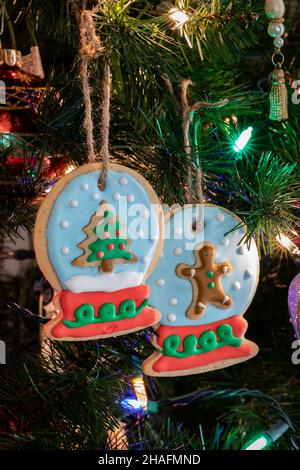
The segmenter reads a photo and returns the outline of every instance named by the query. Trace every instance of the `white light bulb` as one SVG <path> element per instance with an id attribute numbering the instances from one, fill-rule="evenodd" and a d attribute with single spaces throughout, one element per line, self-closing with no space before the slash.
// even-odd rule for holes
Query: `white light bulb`
<path id="1" fill-rule="evenodd" d="M 280 243 L 282 247 L 290 251 L 296 246 L 288 237 L 281 233 L 276 236 L 276 240 Z"/>
<path id="2" fill-rule="evenodd" d="M 187 13 L 183 10 L 173 8 L 169 11 L 169 15 L 172 20 L 176 23 L 176 27 L 182 27 L 189 19 L 189 17 Z"/>
<path id="3" fill-rule="evenodd" d="M 245 448 L 245 450 L 261 450 L 267 446 L 268 445 L 268 441 L 265 436 L 261 436 L 261 437 L 257 439 Z"/>
<path id="4" fill-rule="evenodd" d="M 238 152 L 244 149 L 251 137 L 253 129 L 252 127 L 248 127 L 245 131 L 244 130 L 235 142 L 234 147 L 234 149 L 237 153 Z"/>

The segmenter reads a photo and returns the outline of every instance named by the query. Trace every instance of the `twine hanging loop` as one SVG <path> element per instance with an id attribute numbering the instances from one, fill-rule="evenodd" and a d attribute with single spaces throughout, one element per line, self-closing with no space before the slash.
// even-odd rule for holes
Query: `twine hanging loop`
<path id="1" fill-rule="evenodd" d="M 80 51 L 81 55 L 85 56 L 91 59 L 97 58 L 104 50 L 103 45 L 102 47 L 100 39 L 97 35 L 93 19 L 93 15 L 92 11 L 88 10 L 82 10 L 80 17 L 80 29 L 81 47 Z"/>
<path id="2" fill-rule="evenodd" d="M 107 58 L 104 58 L 103 95 L 101 129 L 101 148 L 99 154 L 96 153 L 95 148 L 93 118 L 93 111 L 91 97 L 92 90 L 89 81 L 89 66 L 90 60 L 98 58 L 105 50 L 101 43 L 100 39 L 97 34 L 93 18 L 93 12 L 84 8 L 80 13 L 79 18 L 79 23 L 81 43 L 80 53 L 81 57 L 81 70 L 84 106 L 84 127 L 86 135 L 87 154 L 89 162 L 94 162 L 99 159 L 102 159 L 103 166 L 98 182 L 98 186 L 101 191 L 105 190 L 105 185 L 108 172 L 110 159 L 109 148 L 109 133 L 110 111 L 111 79 L 110 69 Z"/>

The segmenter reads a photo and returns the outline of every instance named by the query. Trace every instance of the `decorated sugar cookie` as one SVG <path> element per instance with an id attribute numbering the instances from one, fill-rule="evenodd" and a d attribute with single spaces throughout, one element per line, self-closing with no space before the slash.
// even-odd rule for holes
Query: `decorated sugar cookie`
<path id="1" fill-rule="evenodd" d="M 99 191 L 98 182 L 101 169 L 101 163 L 91 163 L 78 168 L 58 181 L 46 198 L 38 212 L 34 233 L 34 247 L 39 265 L 45 276 L 57 291 L 54 299 L 57 315 L 45 325 L 46 333 L 50 338 L 60 340 L 82 340 L 121 335 L 147 327 L 158 322 L 161 314 L 149 306 L 149 287 L 143 283 L 156 264 L 161 253 L 163 221 L 158 199 L 150 185 L 136 172 L 120 165 L 111 165 L 108 174 L 104 191 Z"/>
<path id="2" fill-rule="evenodd" d="M 203 206 L 181 208 L 166 217 L 164 250 L 156 269 L 149 278 L 148 283 L 151 289 L 150 304 L 161 311 L 162 317 L 152 341 L 157 351 L 144 361 L 143 369 L 146 374 L 156 376 L 176 376 L 200 373 L 229 366 L 251 358 L 258 353 L 258 346 L 244 337 L 248 325 L 243 315 L 251 302 L 256 290 L 259 273 L 259 259 L 256 245 L 253 239 L 249 248 L 241 242 L 246 229 L 231 230 L 240 223 L 240 219 L 222 207 L 207 204 Z M 193 221 L 200 217 L 203 222 L 201 231 L 195 232 Z"/>

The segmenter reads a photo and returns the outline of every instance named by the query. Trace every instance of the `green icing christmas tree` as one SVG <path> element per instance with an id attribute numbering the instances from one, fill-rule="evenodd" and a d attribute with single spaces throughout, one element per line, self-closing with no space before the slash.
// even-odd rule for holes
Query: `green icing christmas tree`
<path id="1" fill-rule="evenodd" d="M 115 264 L 125 262 L 137 262 L 137 256 L 129 251 L 129 247 L 130 241 L 120 237 L 121 225 L 116 215 L 106 201 L 102 201 L 97 211 L 92 217 L 90 223 L 82 230 L 88 237 L 77 246 L 85 252 L 71 263 L 74 265 L 82 267 L 93 266 L 99 266 L 99 272 L 112 272 Z"/>

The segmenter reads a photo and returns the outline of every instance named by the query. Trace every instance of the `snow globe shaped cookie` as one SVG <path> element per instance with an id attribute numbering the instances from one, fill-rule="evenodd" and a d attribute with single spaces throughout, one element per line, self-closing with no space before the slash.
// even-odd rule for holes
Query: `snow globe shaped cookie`
<path id="1" fill-rule="evenodd" d="M 176 376 L 200 373 L 230 366 L 253 357 L 258 351 L 257 345 L 244 337 L 247 327 L 247 321 L 242 317 L 254 297 L 259 277 L 259 258 L 255 241 L 251 240 L 250 246 L 241 242 L 246 231 L 238 217 L 224 208 L 209 204 L 195 206 L 186 206 L 177 210 L 166 216 L 164 250 L 156 269 L 149 278 L 148 283 L 151 289 L 150 304 L 160 309 L 162 317 L 152 340 L 157 351 L 144 361 L 143 369 L 146 374 L 154 376 Z M 195 230 L 196 219 L 200 226 L 200 230 Z"/>
<path id="2" fill-rule="evenodd" d="M 45 333 L 52 339 L 69 341 L 102 338 L 130 333 L 157 323 L 160 318 L 160 313 L 149 305 L 149 287 L 143 283 L 155 266 L 159 258 L 162 246 L 163 217 L 157 196 L 152 188 L 144 178 L 133 170 L 117 164 L 111 164 L 107 177 L 104 191 L 99 191 L 98 184 L 102 163 L 93 163 L 82 166 L 60 179 L 45 199 L 38 212 L 34 232 L 34 247 L 39 266 L 46 278 L 57 291 L 53 301 L 58 314 L 45 325 Z"/>

